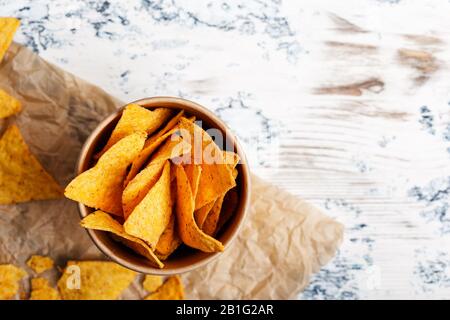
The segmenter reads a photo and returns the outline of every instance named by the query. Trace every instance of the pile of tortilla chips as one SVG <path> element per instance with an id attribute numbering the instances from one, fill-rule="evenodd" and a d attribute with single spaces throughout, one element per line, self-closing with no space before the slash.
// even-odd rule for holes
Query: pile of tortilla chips
<path id="1" fill-rule="evenodd" d="M 136 104 L 126 106 L 117 124 L 106 143 L 95 157 L 97 161 L 95 165 L 72 180 L 64 191 L 66 197 L 84 204 L 97 210 L 83 219 L 81 225 L 86 228 L 110 232 L 112 237 L 148 259 L 151 265 L 158 268 L 164 268 L 163 262 L 182 244 L 206 252 L 218 252 L 224 249 L 222 243 L 214 237 L 234 212 L 238 201 L 236 187 L 238 155 L 229 151 L 223 151 L 193 117 L 189 118 L 184 112 L 166 108 L 147 109 Z"/>
<path id="2" fill-rule="evenodd" d="M 28 298 L 32 300 L 114 300 L 120 298 L 122 294 L 136 278 L 137 273 L 110 261 L 68 261 L 65 268 L 61 270 L 62 274 L 54 288 L 46 277 L 30 277 L 30 290 Z M 148 292 L 145 300 L 184 300 L 184 289 L 180 277 L 176 276 L 167 277 L 164 282 L 161 276 L 146 275 L 142 284 L 143 289 Z M 20 295 L 20 299 L 27 299 L 27 294 L 21 285 L 22 279 L 27 278 L 27 271 L 11 264 L 0 264 L 0 300 L 10 300 Z M 54 264 L 50 257 L 34 255 L 28 260 L 27 264 L 34 272 L 39 274 L 52 269 Z"/>

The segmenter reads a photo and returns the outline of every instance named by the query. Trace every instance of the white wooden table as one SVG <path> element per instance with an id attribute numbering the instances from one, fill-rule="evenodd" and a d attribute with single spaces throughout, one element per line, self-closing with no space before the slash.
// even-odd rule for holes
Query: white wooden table
<path id="1" fill-rule="evenodd" d="M 346 237 L 338 256 L 314 277 L 310 286 L 299 298 L 315 299 L 396 298 L 450 298 L 450 79 L 449 75 L 450 3 L 444 0 L 286 1 L 259 0 L 189 1 L 68 1 L 0 0 L 1 15 L 21 17 L 22 26 L 14 40 L 31 48 L 48 60 L 103 88 L 124 101 L 158 95 L 175 95 L 195 100 L 217 112 L 239 136 L 244 143 L 255 173 L 326 209 L 346 226 Z"/>

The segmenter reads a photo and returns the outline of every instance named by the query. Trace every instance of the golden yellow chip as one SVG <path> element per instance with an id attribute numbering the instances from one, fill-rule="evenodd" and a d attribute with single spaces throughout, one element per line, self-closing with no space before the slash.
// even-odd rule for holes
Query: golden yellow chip
<path id="1" fill-rule="evenodd" d="M 184 141 L 181 137 L 177 136 L 173 136 L 165 142 L 151 157 L 150 163 L 155 163 L 161 161 L 165 161 L 169 159 L 173 159 L 184 155 L 189 153 L 191 149 L 191 145 L 187 142 Z"/>
<path id="2" fill-rule="evenodd" d="M 214 205 L 209 213 L 202 226 L 202 229 L 207 235 L 214 236 L 217 226 L 221 210 L 225 195 L 221 196 L 219 196 L 219 197 L 214 203 Z"/>
<path id="3" fill-rule="evenodd" d="M 191 163 L 192 164 L 187 164 L 184 166 L 185 172 L 187 176 L 190 183 L 191 188 L 193 197 L 195 199 L 197 192 L 201 174 L 202 166 L 198 165 Z"/>
<path id="4" fill-rule="evenodd" d="M 61 299 L 59 294 L 58 291 L 50 286 L 47 279 L 41 278 L 35 278 L 31 280 L 31 289 L 30 300 L 59 300 Z"/>
<path id="5" fill-rule="evenodd" d="M 30 257 L 31 258 L 27 261 L 27 265 L 34 271 L 38 274 L 42 273 L 48 270 L 53 268 L 54 263 L 52 259 L 48 257 L 44 256 L 36 255 L 34 255 Z"/>
<path id="6" fill-rule="evenodd" d="M 163 284 L 162 277 L 160 276 L 150 275 L 146 275 L 144 280 L 143 283 L 143 287 L 146 291 L 150 292 L 154 292 L 155 291 Z"/>
<path id="7" fill-rule="evenodd" d="M 177 194 L 176 209 L 178 229 L 180 237 L 185 244 L 189 246 L 205 252 L 214 252 L 223 251 L 224 248 L 221 242 L 209 236 L 200 230 L 195 221 L 194 216 L 194 201 L 190 185 L 185 172 L 182 166 L 177 166 Z"/>
<path id="8" fill-rule="evenodd" d="M 125 289 L 129 286 L 136 276 L 135 272 L 122 267 L 114 262 L 100 261 L 69 261 L 61 277 L 58 282 L 58 287 L 63 300 L 114 300 L 118 298 Z"/>
<path id="9" fill-rule="evenodd" d="M 163 162 L 158 162 L 154 164 L 150 164 L 131 180 L 126 186 L 124 191 L 122 195 L 122 201 L 124 217 L 126 219 L 147 194 L 149 190 L 153 187 L 160 177 L 163 168 L 165 163 Z"/>
<path id="10" fill-rule="evenodd" d="M 0 300 L 7 300 L 12 298 L 18 293 L 19 287 L 19 282 L 22 278 L 26 276 L 26 272 L 23 270 L 13 265 L 9 264 L 0 265 Z"/>
<path id="11" fill-rule="evenodd" d="M 170 276 L 157 290 L 157 291 L 147 296 L 144 300 L 184 300 L 184 291 L 180 276 Z"/>
<path id="12" fill-rule="evenodd" d="M 194 215 L 194 217 L 198 227 L 201 229 L 203 228 L 203 225 L 209 213 L 213 207 L 215 203 L 215 201 L 211 201 L 211 202 L 205 205 L 201 208 L 197 210 L 195 210 Z"/>
<path id="13" fill-rule="evenodd" d="M 240 157 L 235 152 L 227 151 L 223 151 L 223 156 L 225 163 L 229 165 L 230 167 L 234 169 L 236 167 L 240 160 Z"/>
<path id="14" fill-rule="evenodd" d="M 166 108 L 158 108 L 151 111 L 136 104 L 128 104 L 125 108 L 119 121 L 113 131 L 108 141 L 103 149 L 97 157 L 99 157 L 121 139 L 129 135 L 137 132 L 144 131 L 148 134 L 152 134 L 156 130 L 168 119 L 171 114 L 171 110 Z"/>
<path id="15" fill-rule="evenodd" d="M 175 211 L 172 215 L 168 225 L 159 239 L 159 240 L 155 249 L 155 253 L 159 259 L 163 261 L 167 259 L 178 247 L 181 243 L 181 239 L 179 237 L 175 227 Z"/>
<path id="16" fill-rule="evenodd" d="M 4 90 L 0 89 L 0 119 L 8 117 L 17 113 L 21 110 L 21 105 L 20 101 L 6 93 Z"/>
<path id="17" fill-rule="evenodd" d="M 20 24 L 20 22 L 18 19 L 10 17 L 3 17 L 5 18 L 0 18 L 0 63 L 3 58 L 13 39 L 15 33 Z"/>
<path id="18" fill-rule="evenodd" d="M 70 199 L 80 202 L 92 208 L 99 209 L 112 214 L 122 216 L 122 201 L 123 183 L 128 165 L 131 163 L 142 149 L 146 138 L 146 133 L 143 131 L 129 135 L 122 139 L 109 149 L 98 161 L 94 167 L 82 173 L 71 181 L 65 191 L 65 196 Z"/>
<path id="19" fill-rule="evenodd" d="M 119 241 L 120 241 L 134 250 L 138 253 L 144 256 L 149 259 L 150 263 L 154 266 L 160 268 L 164 267 L 163 263 L 159 260 L 147 244 L 142 240 L 128 234 L 124 230 L 123 226 L 109 215 L 106 213 L 101 211 L 97 211 L 90 214 L 84 218 L 80 223 L 84 228 L 99 230 L 109 232 L 117 236 Z"/>
<path id="20" fill-rule="evenodd" d="M 124 223 L 124 230 L 129 234 L 139 238 L 147 242 L 152 249 L 156 247 L 159 239 L 169 223 L 172 212 L 170 189 L 170 165 L 169 161 L 166 161 L 160 178 L 143 199 L 135 208 Z"/>
<path id="21" fill-rule="evenodd" d="M 200 179 L 196 198 L 195 199 L 195 210 L 196 210 L 213 201 L 236 185 L 235 180 L 232 175 L 232 169 L 224 162 L 223 153 L 208 134 L 197 125 L 181 117 L 180 124 L 181 134 L 184 140 L 190 141 L 194 159 L 197 164 L 201 161 L 202 172 Z M 184 135 L 190 135 L 187 137 Z"/>
<path id="22" fill-rule="evenodd" d="M 62 189 L 57 183 L 44 169 L 39 162 L 30 151 L 23 139 L 18 128 L 12 124 L 5 132 L 0 140 L 0 204 L 7 204 L 37 200 L 55 199 L 62 196 Z"/>

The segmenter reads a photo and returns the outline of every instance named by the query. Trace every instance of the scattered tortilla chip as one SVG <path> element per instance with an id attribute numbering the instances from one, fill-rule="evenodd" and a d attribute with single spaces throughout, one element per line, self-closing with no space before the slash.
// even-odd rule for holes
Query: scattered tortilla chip
<path id="1" fill-rule="evenodd" d="M 222 208 L 220 214 L 219 220 L 216 227 L 215 234 L 217 234 L 221 229 L 228 221 L 236 211 L 238 204 L 238 195 L 237 190 L 233 189 L 226 193 L 222 206 Z"/>
<path id="2" fill-rule="evenodd" d="M 96 156 L 99 157 L 103 154 L 116 143 L 123 138 L 129 135 L 137 132 L 144 131 L 150 135 L 164 123 L 172 113 L 170 109 L 164 108 L 158 108 L 153 110 L 149 110 L 136 104 L 128 104 L 125 108 L 119 121 L 113 131 L 108 141 L 102 151 Z"/>
<path id="3" fill-rule="evenodd" d="M 217 226 L 221 210 L 225 195 L 221 196 L 219 196 L 219 197 L 214 203 L 214 205 L 209 213 L 202 226 L 202 229 L 207 235 L 214 236 Z"/>
<path id="4" fill-rule="evenodd" d="M 160 178 L 143 199 L 135 208 L 124 223 L 124 230 L 129 234 L 137 237 L 147 242 L 152 249 L 155 248 L 160 237 L 166 228 L 170 220 L 172 213 L 170 190 L 170 165 L 169 161 L 166 161 Z"/>
<path id="5" fill-rule="evenodd" d="M 150 275 L 146 275 L 144 280 L 143 283 L 143 287 L 146 291 L 151 292 L 153 292 L 157 290 L 163 283 L 162 277 L 160 276 Z"/>
<path id="6" fill-rule="evenodd" d="M 128 165 L 132 162 L 141 150 L 144 144 L 146 137 L 146 133 L 142 131 L 129 135 L 122 139 L 109 149 L 98 161 L 94 167 L 82 173 L 70 182 L 65 191 L 65 196 L 70 199 L 80 202 L 92 208 L 99 209 L 112 214 L 122 216 L 122 201 L 123 183 Z"/>
<path id="7" fill-rule="evenodd" d="M 163 162 L 158 162 L 154 164 L 150 164 L 131 180 L 126 186 L 124 191 L 122 195 L 122 201 L 124 218 L 127 219 L 128 217 L 134 209 L 142 200 L 147 194 L 149 190 L 153 187 L 160 177 L 163 168 L 165 163 Z"/>
<path id="8" fill-rule="evenodd" d="M 48 270 L 53 268 L 54 262 L 50 257 L 42 256 L 38 255 L 34 255 L 30 257 L 30 258 L 27 262 L 27 264 L 32 270 L 38 274 L 40 274 Z"/>
<path id="9" fill-rule="evenodd" d="M 155 253 L 159 259 L 163 261 L 167 259 L 179 246 L 182 242 L 178 235 L 176 231 L 175 224 L 175 211 L 172 215 L 168 225 L 159 239 L 159 240 L 155 249 Z"/>
<path id="10" fill-rule="evenodd" d="M 202 167 L 199 165 L 194 164 L 190 163 L 192 164 L 187 164 L 184 166 L 185 172 L 187 176 L 190 183 L 191 188 L 193 197 L 195 199 L 197 192 L 201 174 Z"/>
<path id="11" fill-rule="evenodd" d="M 142 240 L 128 234 L 124 230 L 123 226 L 109 215 L 106 213 L 101 211 L 97 211 L 90 214 L 84 218 L 80 223 L 83 227 L 90 229 L 99 230 L 109 232 L 117 236 L 118 240 L 120 241 L 134 250 L 138 253 L 144 256 L 149 259 L 150 263 L 154 266 L 160 268 L 164 267 L 163 263 L 159 260 L 147 244 Z"/>
<path id="12" fill-rule="evenodd" d="M 190 185 L 185 172 L 182 166 L 177 166 L 177 194 L 176 209 L 178 229 L 180 237 L 185 244 L 189 246 L 205 252 L 214 252 L 223 251 L 224 248 L 221 242 L 209 236 L 201 231 L 197 225 L 194 218 L 194 201 Z"/>
<path id="13" fill-rule="evenodd" d="M 225 163 L 222 152 L 209 135 L 194 123 L 192 123 L 182 118 L 180 120 L 180 129 L 182 129 L 183 140 L 186 140 L 185 134 L 189 134 L 190 136 L 191 149 L 194 154 L 195 163 L 201 163 L 202 171 L 200 178 L 197 194 L 195 200 L 195 210 L 196 210 L 217 199 L 220 195 L 224 194 L 230 189 L 236 185 L 235 180 L 232 175 L 232 172 L 228 165 Z M 202 138 L 202 144 L 200 148 L 198 146 L 198 137 Z"/>
<path id="14" fill-rule="evenodd" d="M 136 276 L 135 272 L 125 268 L 113 262 L 103 261 L 69 261 L 61 277 L 58 282 L 58 287 L 63 300 L 114 300 L 118 298 L 125 289 L 129 286 Z"/>
<path id="15" fill-rule="evenodd" d="M 23 202 L 34 200 L 56 199 L 62 197 L 62 189 L 57 183 L 44 169 L 39 162 L 31 152 L 22 137 L 19 130 L 15 125 L 11 125 L 2 136 L 0 140 L 0 204 L 7 204 Z"/>
<path id="16" fill-rule="evenodd" d="M 201 208 L 197 210 L 195 210 L 194 214 L 195 220 L 199 228 L 202 229 L 203 227 L 203 225 L 209 213 L 213 207 L 215 203 L 215 201 L 211 201 L 211 202 L 207 204 Z"/>
<path id="17" fill-rule="evenodd" d="M 170 276 L 157 290 L 157 291 L 147 296 L 144 300 L 184 300 L 184 291 L 180 276 Z"/>
<path id="18" fill-rule="evenodd" d="M 23 270 L 13 265 L 9 264 L 0 265 L 0 300 L 7 300 L 12 298 L 18 293 L 19 287 L 19 282 L 22 278 L 26 276 L 26 272 Z"/>
<path id="19" fill-rule="evenodd" d="M 18 19 L 10 17 L 3 17 L 5 18 L 0 18 L 0 63 L 3 58 L 3 57 L 10 45 L 13 39 L 15 33 L 20 24 L 20 22 Z"/>
<path id="20" fill-rule="evenodd" d="M 4 90 L 0 89 L 0 119 L 8 117 L 17 113 L 21 110 L 21 105 L 20 101 L 6 93 Z"/>
<path id="21" fill-rule="evenodd" d="M 43 278 L 35 278 L 31 280 L 31 289 L 30 300 L 61 300 L 60 296 L 57 290 L 51 287 L 49 284 L 48 280 Z"/>

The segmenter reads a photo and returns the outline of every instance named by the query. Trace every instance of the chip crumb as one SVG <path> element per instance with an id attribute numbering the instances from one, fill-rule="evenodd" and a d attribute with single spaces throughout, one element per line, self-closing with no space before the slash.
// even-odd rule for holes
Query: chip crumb
<path id="1" fill-rule="evenodd" d="M 32 270 L 38 274 L 40 274 L 48 270 L 53 268 L 54 264 L 54 262 L 50 257 L 37 255 L 32 255 L 27 262 L 27 264 Z"/>
<path id="2" fill-rule="evenodd" d="M 155 291 L 163 284 L 162 277 L 160 276 L 150 275 L 146 275 L 144 280 L 143 283 L 143 287 L 146 291 L 150 292 L 154 292 Z"/>
<path id="3" fill-rule="evenodd" d="M 31 281 L 31 289 L 30 300 L 61 300 L 60 296 L 57 290 L 50 286 L 50 285 L 47 279 L 43 278 L 33 278 Z"/>
<path id="4" fill-rule="evenodd" d="M 170 276 L 157 290 L 157 291 L 147 296 L 144 300 L 184 300 L 184 291 L 180 276 Z"/>
<path id="5" fill-rule="evenodd" d="M 22 269 L 11 264 L 4 264 L 0 266 L 0 300 L 7 300 L 11 299 L 18 293 L 19 289 L 19 281 L 28 274 Z"/>

